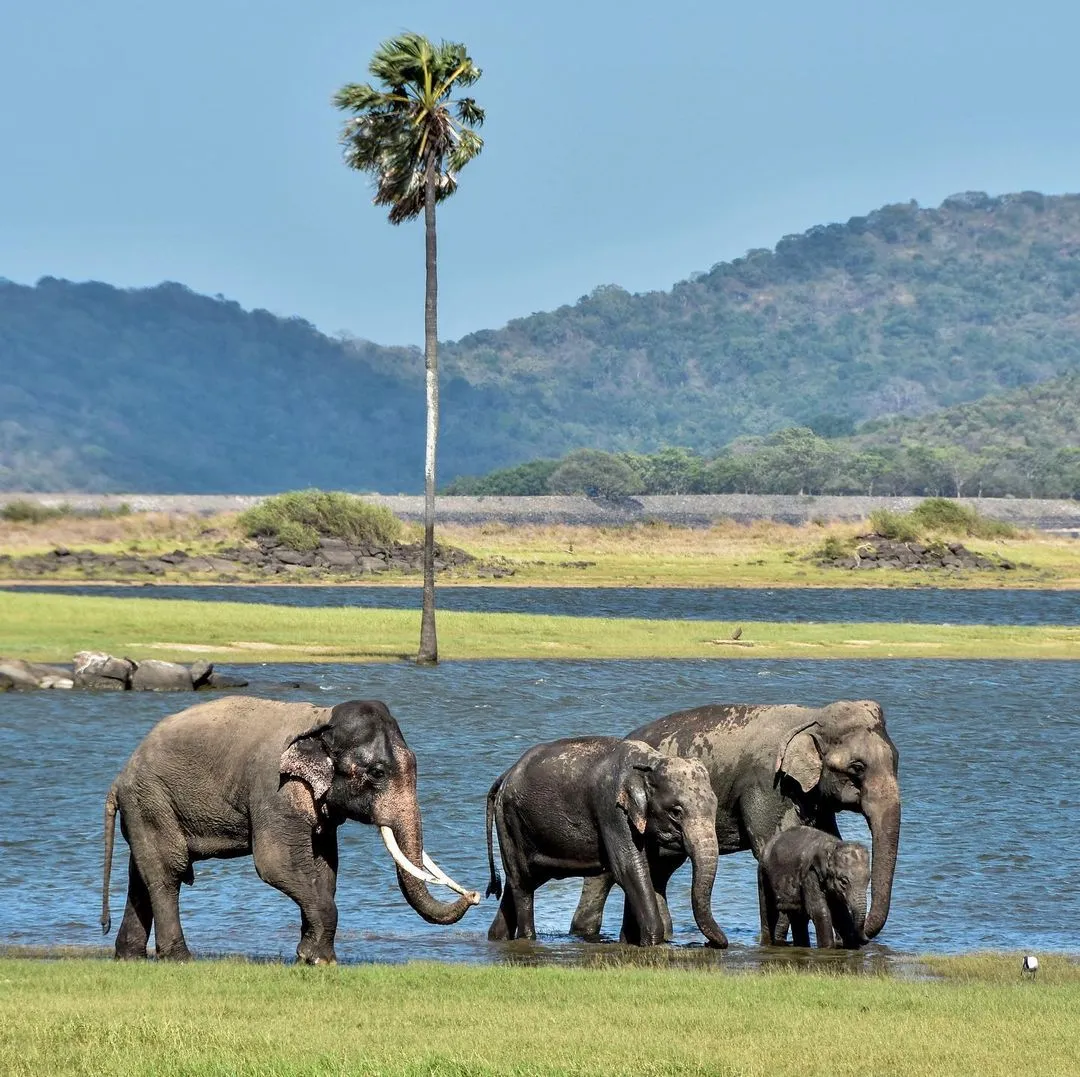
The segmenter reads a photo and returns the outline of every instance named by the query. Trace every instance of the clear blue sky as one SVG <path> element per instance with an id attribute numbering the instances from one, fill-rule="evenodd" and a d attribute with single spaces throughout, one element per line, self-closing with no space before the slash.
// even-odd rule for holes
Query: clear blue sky
<path id="1" fill-rule="evenodd" d="M 473 92 L 488 113 L 485 153 L 462 174 L 460 192 L 440 211 L 441 337 L 446 339 L 575 300 L 599 284 L 617 283 L 633 291 L 658 289 L 781 236 L 913 197 L 928 206 L 959 190 L 1080 191 L 1080 106 L 1077 89 L 1080 6 L 1073 0 L 904 0 L 760 0 L 756 3 L 691 2 L 462 0 L 458 3 L 264 0 L 0 0 L 0 276 L 29 284 L 44 274 L 136 286 L 168 280 L 384 343 L 418 343 L 422 337 L 422 229 L 418 223 L 393 228 L 371 203 L 368 180 L 341 165 L 331 93 L 345 81 L 367 80 L 367 60 L 380 41 L 404 29 L 466 43 L 485 75 Z"/>

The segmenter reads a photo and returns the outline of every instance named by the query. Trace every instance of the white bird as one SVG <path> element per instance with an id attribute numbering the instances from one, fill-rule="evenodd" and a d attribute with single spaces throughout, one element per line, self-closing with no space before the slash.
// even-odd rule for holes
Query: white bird
<path id="1" fill-rule="evenodd" d="M 1033 981 L 1037 974 L 1039 966 L 1039 960 L 1037 956 L 1032 954 L 1028 954 L 1022 959 L 1021 972 L 1022 976 L 1029 975 Z"/>

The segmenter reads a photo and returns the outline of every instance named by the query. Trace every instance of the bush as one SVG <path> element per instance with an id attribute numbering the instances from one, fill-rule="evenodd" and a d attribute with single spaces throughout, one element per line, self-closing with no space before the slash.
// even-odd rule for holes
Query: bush
<path id="1" fill-rule="evenodd" d="M 36 524 L 68 514 L 69 510 L 66 506 L 54 508 L 43 505 L 35 501 L 24 500 L 20 499 L 7 503 L 0 511 L 0 517 L 8 522 Z"/>
<path id="2" fill-rule="evenodd" d="M 1017 532 L 1011 525 L 982 516 L 974 509 L 947 498 L 936 497 L 926 499 L 913 509 L 909 516 L 926 530 L 940 533 L 984 538 L 1013 537 Z"/>
<path id="3" fill-rule="evenodd" d="M 835 535 L 830 535 L 826 539 L 818 551 L 818 556 L 823 559 L 831 561 L 840 559 L 849 556 L 849 551 L 845 542 Z"/>
<path id="4" fill-rule="evenodd" d="M 911 514 L 898 513 L 888 509 L 882 508 L 871 512 L 869 516 L 869 522 L 875 534 L 899 542 L 916 542 L 920 537 L 920 532 Z"/>
<path id="5" fill-rule="evenodd" d="M 356 496 L 337 492 L 314 490 L 288 492 L 271 498 L 240 515 L 239 524 L 250 537 L 273 537 L 294 549 L 309 550 L 318 546 L 320 537 L 335 537 L 357 543 L 391 544 L 402 534 L 402 523 L 388 508 L 366 502 Z"/>

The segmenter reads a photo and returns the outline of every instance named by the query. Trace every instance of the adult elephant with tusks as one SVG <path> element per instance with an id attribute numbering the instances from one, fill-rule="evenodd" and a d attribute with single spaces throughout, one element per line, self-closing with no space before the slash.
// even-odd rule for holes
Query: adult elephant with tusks
<path id="1" fill-rule="evenodd" d="M 877 702 L 838 701 L 817 709 L 793 705 L 709 705 L 673 713 L 636 729 L 626 738 L 645 742 L 665 754 L 699 759 L 708 771 L 717 802 L 716 830 L 720 855 L 750 849 L 758 860 L 772 836 L 795 825 L 809 825 L 839 837 L 835 813 L 843 810 L 859 812 L 866 818 L 872 839 L 871 904 L 864 929 L 867 940 L 879 934 L 889 913 L 901 825 L 901 801 L 898 773 L 899 754 L 886 729 L 882 708 Z M 613 883 L 610 874 L 587 879 L 570 930 L 585 937 L 599 935 L 606 899 Z M 666 883 L 681 861 L 669 859 L 663 862 L 668 874 L 656 876 L 658 898 L 666 903 Z"/>
<path id="2" fill-rule="evenodd" d="M 252 854 L 259 877 L 294 900 L 302 912 L 298 960 L 314 964 L 333 962 L 338 915 L 335 896 L 338 861 L 337 828 L 348 819 L 376 825 L 396 865 L 398 885 L 407 902 L 426 922 L 455 924 L 481 896 L 458 885 L 438 867 L 425 850 L 416 787 L 416 760 L 388 708 L 380 701 L 351 701 L 329 708 L 233 696 L 193 707 L 161 720 L 145 737 L 115 780 L 106 800 L 102 928 L 110 931 L 109 886 L 116 812 L 130 849 L 127 901 L 115 945 L 117 958 L 144 957 L 152 928 L 159 957 L 185 960 L 189 954 L 179 918 L 179 884 L 192 883 L 194 861 Z M 441 883 L 461 896 L 447 904 L 431 896 L 425 883 Z"/>

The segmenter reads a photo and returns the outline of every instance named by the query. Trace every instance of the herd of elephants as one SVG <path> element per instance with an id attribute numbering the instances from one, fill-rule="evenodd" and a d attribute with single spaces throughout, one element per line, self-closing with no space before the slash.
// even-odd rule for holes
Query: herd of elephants
<path id="1" fill-rule="evenodd" d="M 550 879 L 582 876 L 585 881 L 570 931 L 585 938 L 599 937 L 606 900 L 614 884 L 625 892 L 621 940 L 651 946 L 673 937 L 665 890 L 673 873 L 689 858 L 693 917 L 710 946 L 727 947 L 727 937 L 712 915 L 712 892 L 719 855 L 750 849 L 757 860 L 762 943 L 808 945 L 811 921 L 818 947 L 858 947 L 879 934 L 888 916 L 901 824 L 898 753 L 875 701 L 838 701 L 817 709 L 794 705 L 711 705 L 675 712 L 634 730 L 626 737 L 575 737 L 534 746 L 495 781 L 487 794 L 488 893 L 501 899 L 487 936 L 492 939 L 534 938 L 533 892 Z M 348 819 L 376 825 L 395 863 L 399 888 L 408 904 L 430 924 L 455 924 L 482 898 L 443 873 L 424 847 L 414 756 L 386 704 L 372 700 L 345 702 L 331 708 L 234 695 L 189 708 L 160 721 L 140 743 L 112 785 L 106 799 L 102 929 L 110 932 L 109 891 L 116 813 L 130 850 L 126 904 L 114 947 L 118 958 L 145 958 L 152 928 L 158 957 L 189 958 L 179 914 L 179 885 L 193 882 L 193 863 L 209 858 L 251 855 L 260 878 L 295 901 L 301 912 L 300 962 L 325 963 L 335 961 L 337 828 Z M 873 848 L 840 839 L 835 813 L 857 811 L 867 819 Z M 492 826 L 497 831 L 506 885 L 494 865 Z M 428 884 L 447 886 L 457 896 L 451 902 L 434 898 Z"/>

